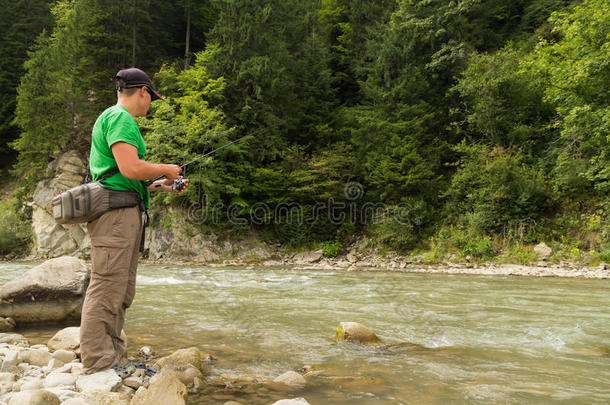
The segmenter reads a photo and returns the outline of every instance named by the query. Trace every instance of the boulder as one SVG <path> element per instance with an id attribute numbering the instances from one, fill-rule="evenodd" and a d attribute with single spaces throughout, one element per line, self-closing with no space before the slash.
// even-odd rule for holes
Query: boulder
<path id="1" fill-rule="evenodd" d="M 310 405 L 304 398 L 300 397 L 301 398 L 287 399 L 283 399 L 275 402 L 271 405 Z"/>
<path id="2" fill-rule="evenodd" d="M 547 245 L 543 242 L 540 243 L 534 247 L 533 251 L 537 254 L 539 258 L 544 259 L 548 258 L 552 253 L 552 249 Z"/>
<path id="3" fill-rule="evenodd" d="M 50 350 L 57 351 L 63 350 L 66 351 L 77 351 L 80 347 L 80 327 L 68 327 L 59 331 L 48 341 L 47 345 Z"/>
<path id="4" fill-rule="evenodd" d="M 80 394 L 80 396 L 84 401 L 86 405 L 130 405 L 130 398 L 126 395 L 122 393 L 116 392 L 92 391 L 90 392 L 85 392 Z M 66 403 L 64 402 L 62 405 Z"/>
<path id="5" fill-rule="evenodd" d="M 305 387 L 306 381 L 304 377 L 300 374 L 294 371 L 289 371 L 275 378 L 272 382 L 283 384 L 291 388 L 297 389 L 301 389 Z"/>
<path id="6" fill-rule="evenodd" d="M 29 344 L 28 340 L 22 335 L 13 333 L 0 333 L 0 344 L 2 343 L 19 346 L 28 346 Z"/>
<path id="7" fill-rule="evenodd" d="M 0 316 L 13 318 L 17 324 L 26 324 L 56 322 L 79 321 L 85 293 L 89 282 L 89 272 L 84 262 L 69 255 L 49 260 L 29 270 L 18 278 L 3 285 L 0 289 Z"/>
<path id="8" fill-rule="evenodd" d="M 129 405 L 148 405 L 153 404 L 176 405 L 185 405 L 185 400 L 184 398 L 187 392 L 186 386 L 175 377 L 167 374 L 162 376 L 149 386 L 148 389 L 141 387 L 137 390 Z"/>
<path id="9" fill-rule="evenodd" d="M 59 405 L 60 402 L 58 397 L 54 394 L 45 390 L 27 390 L 29 391 L 24 391 L 13 394 L 8 402 L 8 405 Z"/>
<path id="10" fill-rule="evenodd" d="M 83 180 L 86 170 L 85 162 L 76 151 L 72 150 L 64 153 L 49 164 L 49 170 L 56 175 L 52 178 L 43 180 L 38 183 L 33 195 L 32 209 L 33 247 L 33 254 L 40 257 L 54 257 L 66 254 L 71 254 L 78 251 L 86 257 L 90 248 L 90 241 L 85 224 L 63 225 L 57 224 L 51 214 L 52 212 L 50 203 L 54 195 L 79 185 Z"/>
<path id="11" fill-rule="evenodd" d="M 47 366 L 52 357 L 47 351 L 39 349 L 31 349 L 25 350 L 20 354 L 21 361 L 35 366 L 42 367 Z"/>
<path id="12" fill-rule="evenodd" d="M 87 392 L 92 391 L 102 391 L 106 392 L 115 391 L 122 385 L 122 380 L 113 369 L 107 370 L 88 375 L 82 375 L 77 378 L 76 383 L 76 388 L 81 391 Z"/>
<path id="13" fill-rule="evenodd" d="M 68 363 L 74 360 L 75 360 L 76 356 L 74 352 L 69 350 L 67 350 L 59 349 L 52 353 L 52 357 L 55 359 L 60 361 L 64 363 Z"/>
<path id="14" fill-rule="evenodd" d="M 153 365 L 157 370 L 161 370 L 167 366 L 183 366 L 190 364 L 200 371 L 205 375 L 209 374 L 208 370 L 203 361 L 204 356 L 203 356 L 198 348 L 193 347 L 178 350 L 170 355 L 159 359 Z"/>
<path id="15" fill-rule="evenodd" d="M 48 388 L 60 386 L 71 386 L 75 384 L 77 376 L 69 373 L 64 373 L 52 372 L 44 378 L 43 384 L 45 388 Z"/>
<path id="16" fill-rule="evenodd" d="M 318 262 L 322 259 L 323 255 L 321 250 L 317 250 L 319 251 L 313 251 L 295 254 L 292 260 L 296 263 L 299 264 L 309 264 Z"/>
<path id="17" fill-rule="evenodd" d="M 335 341 L 339 342 L 342 341 L 348 341 L 364 343 L 379 342 L 380 340 L 372 331 L 365 326 L 359 323 L 355 322 L 341 322 L 339 326 L 337 327 Z"/>
<path id="18" fill-rule="evenodd" d="M 8 317 L 9 318 L 4 318 L 0 317 L 0 331 L 3 332 L 10 331 L 14 330 L 16 326 L 16 322 L 12 318 Z"/>
<path id="19" fill-rule="evenodd" d="M 167 374 L 175 377 L 181 382 L 188 388 L 190 389 L 197 386 L 204 377 L 201 371 L 197 368 L 190 364 L 177 366 L 171 365 L 165 365 L 158 374 L 157 374 L 150 379 L 150 383 L 154 383 L 158 379 Z M 128 384 L 125 379 L 124 384 L 137 389 L 139 387 L 134 387 Z"/>

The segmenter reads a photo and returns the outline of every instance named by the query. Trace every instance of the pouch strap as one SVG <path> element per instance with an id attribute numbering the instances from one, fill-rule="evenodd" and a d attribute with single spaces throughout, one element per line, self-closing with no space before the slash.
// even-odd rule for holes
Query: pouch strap
<path id="1" fill-rule="evenodd" d="M 148 212 L 148 210 L 146 209 L 143 201 L 140 201 L 140 210 L 145 212 L 146 219 L 142 228 L 142 232 L 139 250 L 142 254 L 144 252 L 145 240 L 145 234 L 146 229 L 149 225 L 150 219 Z"/>

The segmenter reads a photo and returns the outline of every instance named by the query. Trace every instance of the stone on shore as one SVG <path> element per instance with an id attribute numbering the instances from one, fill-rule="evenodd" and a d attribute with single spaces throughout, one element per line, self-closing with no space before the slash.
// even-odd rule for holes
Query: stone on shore
<path id="1" fill-rule="evenodd" d="M 150 379 L 151 384 L 162 377 L 164 375 L 173 375 L 189 389 L 196 388 L 201 385 L 204 378 L 202 372 L 191 364 L 188 364 L 179 366 L 168 365 L 164 366 L 157 374 Z M 125 379 L 124 384 L 134 388 L 138 388 L 128 384 Z"/>
<path id="2" fill-rule="evenodd" d="M 24 274 L 0 287 L 0 316 L 13 318 L 18 325 L 54 322 L 76 321 L 80 319 L 81 309 L 89 279 L 89 272 L 84 262 L 74 257 L 64 256 L 49 260 L 29 270 Z"/>
<path id="3" fill-rule="evenodd" d="M 60 361 L 64 363 L 68 363 L 76 359 L 76 355 L 73 351 L 61 349 L 59 349 L 52 353 L 52 357 L 55 359 Z"/>
<path id="4" fill-rule="evenodd" d="M 28 346 L 29 344 L 28 340 L 22 335 L 13 333 L 0 333 L 0 344 L 2 343 L 19 346 Z"/>
<path id="5" fill-rule="evenodd" d="M 77 376 L 70 373 L 64 373 L 52 372 L 46 376 L 44 380 L 43 384 L 45 388 L 48 388 L 62 386 L 70 386 L 74 385 L 77 379 Z"/>
<path id="6" fill-rule="evenodd" d="M 300 398 L 288 399 L 283 399 L 275 402 L 271 405 L 310 405 L 308 401 L 301 397 Z"/>
<path id="7" fill-rule="evenodd" d="M 175 377 L 173 375 L 165 374 L 151 384 L 148 388 L 140 387 L 136 392 L 129 405 L 148 405 L 152 404 L 175 405 L 185 405 L 185 400 L 184 398 L 187 392 L 186 386 Z"/>
<path id="8" fill-rule="evenodd" d="M 44 390 L 30 390 L 15 393 L 11 396 L 8 405 L 59 405 L 60 402 L 58 397 L 54 394 L 48 391 Z"/>
<path id="9" fill-rule="evenodd" d="M 296 389 L 301 389 L 305 387 L 306 381 L 304 377 L 300 374 L 294 371 L 289 371 L 277 377 L 272 382 L 283 384 L 288 387 Z"/>
<path id="10" fill-rule="evenodd" d="M 318 262 L 322 259 L 323 255 L 321 250 L 317 250 L 319 251 L 313 251 L 295 254 L 293 258 L 293 261 L 298 264 L 309 264 Z"/>
<path id="11" fill-rule="evenodd" d="M 159 359 L 153 365 L 156 369 L 160 371 L 167 366 L 183 366 L 190 364 L 200 371 L 204 376 L 210 373 L 204 363 L 202 354 L 198 348 L 194 347 L 189 347 L 191 348 L 181 349 L 176 351 L 170 355 Z"/>
<path id="12" fill-rule="evenodd" d="M 122 393 L 116 392 L 91 391 L 87 392 L 81 393 L 80 397 L 84 400 L 86 405 L 130 405 L 130 398 L 126 395 Z M 64 402 L 62 405 L 66 404 Z"/>
<path id="13" fill-rule="evenodd" d="M 77 351 L 80 347 L 80 327 L 68 327 L 59 331 L 48 341 L 47 345 L 51 351 L 56 351 L 60 350 Z"/>
<path id="14" fill-rule="evenodd" d="M 14 330 L 16 327 L 16 323 L 14 319 L 9 317 L 5 318 L 0 317 L 0 332 L 5 332 Z"/>
<path id="15" fill-rule="evenodd" d="M 552 253 L 552 249 L 547 245 L 543 242 L 540 243 L 534 247 L 533 251 L 537 254 L 539 258 L 544 260 L 545 259 L 549 257 Z"/>
<path id="16" fill-rule="evenodd" d="M 372 331 L 365 326 L 359 323 L 355 322 L 341 322 L 336 330 L 336 334 L 335 341 L 339 342 L 342 341 L 347 341 L 364 343 L 379 342 L 380 340 Z"/>
<path id="17" fill-rule="evenodd" d="M 106 391 L 104 392 L 116 391 L 122 384 L 122 380 L 113 369 L 107 370 L 92 374 L 79 376 L 76 382 L 76 388 L 82 391 Z"/>

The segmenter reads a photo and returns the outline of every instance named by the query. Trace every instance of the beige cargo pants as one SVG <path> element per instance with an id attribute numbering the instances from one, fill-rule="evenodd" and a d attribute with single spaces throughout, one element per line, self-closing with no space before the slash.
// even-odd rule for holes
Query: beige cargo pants
<path id="1" fill-rule="evenodd" d="M 124 364 L 126 360 L 126 343 L 120 336 L 125 320 L 125 311 L 131 304 L 135 295 L 136 275 L 142 227 L 141 210 L 137 206 L 112 210 L 86 225 L 91 239 L 91 257 L 92 265 L 91 280 L 87 290 L 82 310 L 80 334 L 81 360 L 86 374 L 90 374 L 108 369 L 118 364 Z"/>

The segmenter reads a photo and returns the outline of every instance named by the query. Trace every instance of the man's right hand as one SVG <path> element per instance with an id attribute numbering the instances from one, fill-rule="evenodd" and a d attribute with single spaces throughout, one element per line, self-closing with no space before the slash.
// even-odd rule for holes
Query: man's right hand
<path id="1" fill-rule="evenodd" d="M 168 164 L 164 165 L 166 170 L 164 174 L 167 179 L 172 180 L 176 179 L 180 174 L 182 172 L 182 168 L 180 166 L 173 164 Z"/>

